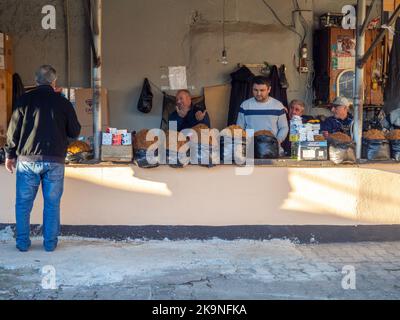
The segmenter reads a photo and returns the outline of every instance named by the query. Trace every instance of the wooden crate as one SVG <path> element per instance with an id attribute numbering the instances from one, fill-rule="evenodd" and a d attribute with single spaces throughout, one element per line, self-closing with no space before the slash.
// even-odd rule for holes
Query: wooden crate
<path id="1" fill-rule="evenodd" d="M 101 159 L 102 161 L 123 162 L 132 162 L 133 160 L 133 147 L 132 145 L 128 146 L 115 146 L 103 145 L 101 149 Z"/>

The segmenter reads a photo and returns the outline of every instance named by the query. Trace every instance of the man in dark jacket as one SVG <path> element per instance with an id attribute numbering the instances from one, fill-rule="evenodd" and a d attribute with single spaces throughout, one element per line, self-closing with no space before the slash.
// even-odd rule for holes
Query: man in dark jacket
<path id="1" fill-rule="evenodd" d="M 332 110 L 333 116 L 326 119 L 321 125 L 321 130 L 326 139 L 329 135 L 337 132 L 341 132 L 351 136 L 351 128 L 353 121 L 353 117 L 349 112 L 350 102 L 344 97 L 337 97 L 334 101 L 332 105 Z"/>
<path id="2" fill-rule="evenodd" d="M 177 132 L 185 129 L 189 129 L 199 124 L 204 124 L 210 127 L 210 119 L 207 111 L 196 105 L 192 105 L 192 100 L 190 92 L 187 90 L 179 90 L 176 96 L 176 105 L 177 103 L 176 111 L 172 113 L 169 117 L 169 122 L 176 122 L 177 128 Z"/>
<path id="3" fill-rule="evenodd" d="M 74 109 L 71 103 L 54 90 L 57 76 L 53 67 L 45 65 L 40 67 L 36 73 L 36 80 L 37 88 L 32 91 L 21 96 L 18 100 L 8 129 L 6 149 L 6 168 L 11 174 L 16 167 L 16 247 L 23 252 L 28 251 L 31 244 L 29 236 L 30 232 L 30 215 L 40 183 L 42 184 L 42 188 L 44 200 L 43 223 L 44 249 L 49 252 L 54 251 L 57 246 L 60 224 L 60 201 L 62 196 L 64 183 L 64 166 L 66 153 L 68 145 L 68 138 L 78 138 L 81 128 Z"/>

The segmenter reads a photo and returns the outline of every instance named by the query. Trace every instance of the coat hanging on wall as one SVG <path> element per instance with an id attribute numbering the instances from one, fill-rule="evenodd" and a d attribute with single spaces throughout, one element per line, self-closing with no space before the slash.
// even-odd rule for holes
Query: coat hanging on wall
<path id="1" fill-rule="evenodd" d="M 16 103 L 19 97 L 23 95 L 25 92 L 24 86 L 22 82 L 21 78 L 18 73 L 14 73 L 16 74 L 13 74 L 13 98 L 12 96 L 13 111 L 14 111 L 16 107 Z"/>
<path id="2" fill-rule="evenodd" d="M 287 85 L 286 76 L 284 71 L 285 67 L 283 64 L 279 70 L 278 70 L 277 66 L 272 66 L 271 71 L 270 79 L 272 87 L 271 91 L 270 96 L 278 100 L 286 107 L 288 107 L 287 89 Z"/>
<path id="3" fill-rule="evenodd" d="M 246 67 L 244 66 L 235 72 L 231 74 L 232 81 L 231 83 L 232 85 L 230 101 L 228 119 L 228 126 L 236 124 L 241 104 L 246 100 L 252 97 L 252 81 L 255 75 Z"/>

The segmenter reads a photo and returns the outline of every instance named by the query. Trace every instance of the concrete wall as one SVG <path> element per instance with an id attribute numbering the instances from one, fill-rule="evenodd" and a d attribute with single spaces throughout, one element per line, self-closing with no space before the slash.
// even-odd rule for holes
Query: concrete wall
<path id="1" fill-rule="evenodd" d="M 104 40 L 105 84 L 109 89 L 113 115 L 111 121 L 125 127 L 139 129 L 158 125 L 160 121 L 161 107 L 161 95 L 156 90 L 155 107 L 150 115 L 142 115 L 135 108 L 143 79 L 146 75 L 159 87 L 164 84 L 161 78 L 164 66 L 184 65 L 188 67 L 189 85 L 194 86 L 193 92 L 201 95 L 203 87 L 230 82 L 230 73 L 235 70 L 237 63 L 261 63 L 265 61 L 274 64 L 287 64 L 290 85 L 289 96 L 303 98 L 305 93 L 304 87 L 305 77 L 297 74 L 293 65 L 293 54 L 298 49 L 299 37 L 277 24 L 272 15 L 260 0 L 228 0 L 226 7 L 226 44 L 230 63 L 226 67 L 218 62 L 222 51 L 222 0 L 208 1 L 187 0 L 183 1 L 175 0 L 140 0 L 136 1 L 121 0 L 117 1 L 105 1 L 105 11 L 110 13 L 105 16 L 105 29 Z M 289 23 L 291 18 L 291 1 L 270 1 L 284 21 Z M 312 10 L 312 1 L 302 1 L 302 7 Z M 308 14 L 308 20 L 312 22 L 312 15 Z M 123 118 L 117 115 L 124 114 Z"/>
<path id="2" fill-rule="evenodd" d="M 0 31 L 11 34 L 14 42 L 14 58 L 15 72 L 19 73 L 22 78 L 24 85 L 34 85 L 34 73 L 37 67 L 42 64 L 52 64 L 58 70 L 59 76 L 59 84 L 65 86 L 67 82 L 66 79 L 66 53 L 65 22 L 63 8 L 63 0 L 0 0 Z M 70 0 L 71 32 L 70 40 L 71 42 L 71 86 L 87 87 L 90 86 L 90 56 L 88 34 L 87 28 L 85 26 L 83 16 L 83 1 Z M 42 18 L 44 17 L 41 12 L 44 5 L 52 5 L 56 7 L 56 30 L 44 30 L 41 25 Z"/>
<path id="3" fill-rule="evenodd" d="M 225 67 L 217 61 L 220 57 L 222 49 L 222 0 L 104 0 L 104 33 L 103 38 L 104 58 L 104 86 L 110 90 L 111 125 L 119 127 L 137 130 L 148 127 L 159 127 L 161 108 L 161 94 L 155 89 L 154 107 L 151 113 L 146 115 L 139 113 L 136 108 L 143 79 L 147 77 L 159 87 L 165 84 L 161 78 L 165 66 L 184 65 L 188 67 L 189 85 L 194 87 L 193 92 L 200 95 L 203 87 L 230 82 L 230 72 L 234 71 L 237 63 L 261 63 L 265 61 L 274 64 L 285 64 L 288 69 L 287 73 L 290 86 L 288 93 L 290 99 L 306 97 L 307 76 L 299 75 L 293 62 L 294 55 L 298 50 L 299 37 L 278 24 L 274 17 L 261 0 L 226 0 L 226 44 L 230 63 Z M 32 75 L 36 67 L 43 63 L 53 63 L 60 73 L 60 84 L 65 86 L 65 33 L 62 0 L 1 0 L 0 5 L 0 29 L 13 35 L 15 42 L 15 55 L 16 71 L 20 73 L 25 84 L 32 84 Z M 90 86 L 90 59 L 88 34 L 83 21 L 83 1 L 70 0 L 71 18 L 72 86 Z M 355 3 L 355 1 L 311 0 L 299 0 L 300 8 L 312 11 L 303 13 L 309 24 L 313 24 L 313 12 L 318 15 L 326 11 L 339 11 L 344 4 Z M 54 4 L 57 9 L 57 31 L 46 31 L 41 29 L 41 7 L 46 4 Z M 280 17 L 287 24 L 291 22 L 292 0 L 269 0 L 268 3 L 273 6 Z M 301 25 L 297 23 L 298 32 L 302 32 Z M 311 49 L 311 32 L 308 41 Z"/>
<path id="4" fill-rule="evenodd" d="M 233 166 L 220 166 L 210 169 L 194 166 L 183 169 L 174 169 L 164 166 L 154 169 L 142 169 L 132 166 L 110 167 L 67 168 L 66 173 L 65 193 L 62 202 L 62 223 L 68 225 L 117 225 L 132 226 L 155 225 L 186 226 L 287 225 L 381 225 L 400 224 L 400 201 L 397 193 L 400 188 L 400 169 L 398 165 L 367 165 L 359 167 L 308 168 L 256 167 L 253 175 L 237 176 Z M 9 174 L 0 166 L 0 223 L 14 223 L 15 183 L 15 175 Z M 32 224 L 41 224 L 43 203 L 40 192 L 32 214 Z"/>

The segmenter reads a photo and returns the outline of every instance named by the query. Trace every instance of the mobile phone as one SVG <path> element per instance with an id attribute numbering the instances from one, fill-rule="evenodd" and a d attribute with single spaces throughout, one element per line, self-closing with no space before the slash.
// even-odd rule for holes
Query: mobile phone
<path id="1" fill-rule="evenodd" d="M 195 104 L 193 108 L 195 114 L 196 113 L 199 111 L 202 112 L 206 111 L 206 108 L 204 104 Z"/>

